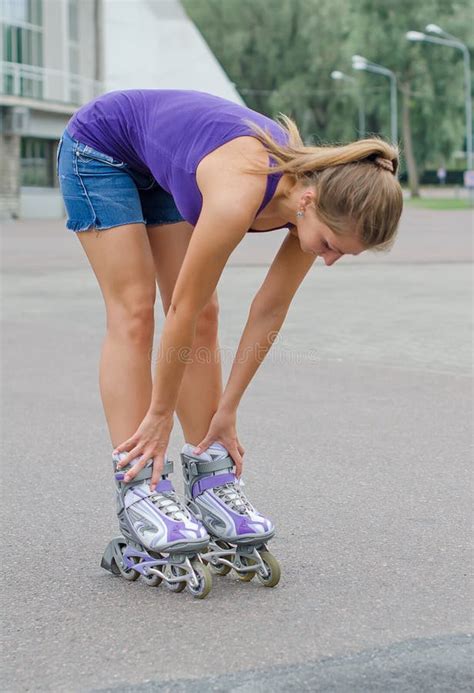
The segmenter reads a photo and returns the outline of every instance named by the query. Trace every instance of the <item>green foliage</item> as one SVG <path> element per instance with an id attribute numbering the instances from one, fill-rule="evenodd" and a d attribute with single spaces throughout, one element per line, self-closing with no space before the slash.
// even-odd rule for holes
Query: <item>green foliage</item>
<path id="1" fill-rule="evenodd" d="M 354 29 L 351 40 L 355 52 L 360 53 L 372 61 L 392 69 L 397 75 L 400 91 L 405 93 L 410 102 L 410 116 L 415 156 L 420 168 L 429 163 L 434 166 L 451 158 L 452 153 L 465 147 L 464 91 L 462 53 L 455 49 L 431 44 L 406 41 L 406 32 L 410 30 L 422 31 L 428 23 L 437 23 L 447 31 L 466 41 L 470 38 L 467 34 L 470 3 L 466 0 L 424 0 L 417 4 L 410 0 L 351 0 L 350 8 Z M 367 109 L 376 116 L 377 124 L 386 131 L 389 120 L 389 100 L 373 94 L 367 94 Z M 366 85 L 376 80 L 386 81 L 384 77 L 362 72 L 359 77 L 362 84 Z M 355 50 L 357 46 L 364 46 L 363 50 Z"/>
<path id="2" fill-rule="evenodd" d="M 235 83 L 248 106 L 273 117 L 281 111 L 295 118 L 305 139 L 318 141 L 354 139 L 357 135 L 356 108 L 352 89 L 342 84 L 335 85 L 329 73 L 350 59 L 350 49 L 346 41 L 350 31 L 346 0 L 197 0 L 185 0 L 184 5 L 231 80 Z"/>
<path id="3" fill-rule="evenodd" d="M 469 30 L 472 17 L 471 0 L 345 0 L 183 0 L 184 6 L 249 107 L 275 117 L 279 111 L 294 117 L 306 142 L 344 142 L 358 138 L 356 89 L 348 82 L 331 80 L 331 70 L 340 70 L 356 79 L 363 93 L 367 117 L 367 132 L 390 137 L 389 86 L 387 78 L 370 73 L 351 71 L 351 55 L 359 54 L 396 72 L 400 89 L 410 101 L 410 114 L 415 156 L 420 167 L 448 162 L 453 152 L 464 148 L 464 103 L 462 55 L 458 49 L 408 42 L 404 35 L 410 30 L 423 30 L 427 23 L 434 22 L 466 42 L 474 42 Z"/>

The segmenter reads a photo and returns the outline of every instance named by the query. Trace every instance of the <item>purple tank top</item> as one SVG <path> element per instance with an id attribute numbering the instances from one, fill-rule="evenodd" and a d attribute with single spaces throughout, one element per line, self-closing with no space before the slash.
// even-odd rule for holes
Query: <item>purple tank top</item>
<path id="1" fill-rule="evenodd" d="M 183 218 L 193 225 L 197 222 L 202 206 L 202 197 L 196 181 L 196 170 L 200 161 L 208 154 L 223 144 L 237 137 L 252 134 L 251 129 L 242 121 L 247 118 L 265 129 L 280 143 L 287 143 L 287 134 L 281 126 L 271 119 L 251 109 L 207 93 L 189 90 L 155 90 L 148 89 L 116 91 L 102 95 L 82 107 L 76 112 L 67 125 L 68 132 L 78 140 L 104 153 L 124 161 L 133 168 L 145 173 L 151 173 L 160 186 L 173 196 L 175 203 Z M 265 195 L 257 214 L 268 204 L 274 193 L 282 173 L 268 174 Z M 274 160 L 269 155 L 269 165 L 275 165 Z"/>

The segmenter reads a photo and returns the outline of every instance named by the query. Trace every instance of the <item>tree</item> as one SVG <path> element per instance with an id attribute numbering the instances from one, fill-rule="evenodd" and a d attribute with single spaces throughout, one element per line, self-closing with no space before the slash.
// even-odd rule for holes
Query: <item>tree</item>
<path id="1" fill-rule="evenodd" d="M 186 0 L 183 4 L 227 73 L 249 106 L 274 117 L 281 111 L 295 118 L 305 139 L 319 142 L 327 140 L 346 141 L 357 137 L 357 106 L 351 88 L 335 86 L 330 74 L 343 59 L 347 63 L 348 55 L 347 39 L 350 30 L 347 0 L 212 0 Z"/>
<path id="2" fill-rule="evenodd" d="M 351 55 L 361 54 L 371 61 L 388 67 L 397 74 L 400 95 L 402 164 L 407 166 L 412 194 L 418 194 L 418 170 L 450 159 L 454 150 L 463 148 L 464 124 L 461 52 L 431 45 L 410 43 L 405 36 L 408 30 L 422 30 L 427 23 L 436 22 L 465 41 L 470 22 L 471 0 L 423 0 L 420 4 L 409 0 L 262 0 L 183 0 L 184 6 L 249 107 L 275 117 L 280 111 L 294 117 L 306 142 L 346 142 L 357 138 L 357 100 L 355 90 L 346 82 L 337 84 L 329 75 L 335 68 L 352 75 Z M 364 98 L 368 134 L 390 135 L 389 86 L 385 77 L 358 72 L 357 79 Z"/>
<path id="3" fill-rule="evenodd" d="M 353 19 L 354 31 L 350 39 L 355 53 L 361 53 L 370 61 L 384 65 L 396 73 L 401 96 L 402 124 L 402 148 L 406 161 L 412 195 L 418 195 L 418 169 L 437 162 L 450 159 L 454 150 L 462 147 L 464 128 L 464 108 L 461 56 L 460 51 L 434 50 L 434 46 L 406 41 L 406 32 L 410 30 L 423 30 L 427 24 L 435 21 L 448 31 L 455 33 L 462 38 L 468 25 L 469 0 L 425 0 L 421 3 L 414 3 L 410 0 L 398 0 L 397 4 L 391 0 L 351 0 L 350 13 Z M 387 85 L 385 100 L 369 95 L 367 107 L 378 114 L 380 122 L 389 123 L 389 98 Z M 360 78 L 363 83 L 377 79 L 376 75 L 364 73 Z"/>

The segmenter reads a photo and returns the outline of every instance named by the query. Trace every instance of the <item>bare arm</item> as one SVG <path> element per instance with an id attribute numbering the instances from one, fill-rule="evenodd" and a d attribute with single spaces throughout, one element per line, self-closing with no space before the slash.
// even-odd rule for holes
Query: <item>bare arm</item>
<path id="1" fill-rule="evenodd" d="M 274 260 L 263 283 L 252 302 L 247 322 L 242 335 L 229 378 L 218 408 L 235 412 L 242 396 L 268 352 L 283 323 L 292 300 L 298 288 L 317 257 L 301 251 L 298 239 L 293 233 L 289 232 Z"/>
<path id="2" fill-rule="evenodd" d="M 197 318 L 199 313 L 209 300 L 216 287 L 229 256 L 243 237 L 250 226 L 263 193 L 261 179 L 256 182 L 249 179 L 236 181 L 233 175 L 221 171 L 219 181 L 208 177 L 203 191 L 204 201 L 199 220 L 193 232 L 174 290 L 161 338 L 151 401 L 150 411 L 159 415 L 168 415 L 174 411 L 187 359 L 192 346 Z"/>

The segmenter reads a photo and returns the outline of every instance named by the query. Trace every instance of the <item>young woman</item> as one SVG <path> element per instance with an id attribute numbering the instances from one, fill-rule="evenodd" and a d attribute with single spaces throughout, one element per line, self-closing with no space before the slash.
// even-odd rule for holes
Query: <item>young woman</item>
<path id="1" fill-rule="evenodd" d="M 126 539 L 113 554 L 121 573 L 136 578 L 140 572 L 150 582 L 164 577 L 171 588 L 196 587 L 194 570 L 172 562 L 158 564 L 156 555 L 199 552 L 212 534 L 211 562 L 222 573 L 232 565 L 245 580 L 257 573 L 266 585 L 278 581 L 278 568 L 263 546 L 275 529 L 248 501 L 239 484 L 244 452 L 236 431 L 237 410 L 242 396 L 283 323 L 296 290 L 319 255 L 329 267 L 345 254 L 388 248 L 393 242 L 402 209 L 402 192 L 397 179 L 398 149 L 375 137 L 342 146 L 305 147 L 294 122 L 284 115 L 279 123 L 245 107 L 202 92 L 178 90 L 128 90 L 105 94 L 79 109 L 68 124 L 58 147 L 58 176 L 68 216 L 67 227 L 76 233 L 95 273 L 106 305 L 107 327 L 100 364 L 100 390 L 114 452 L 120 525 Z M 251 305 L 228 382 L 223 390 L 219 360 L 217 330 L 218 308 L 216 285 L 230 255 L 246 233 L 284 228 L 290 229 Z M 165 456 L 176 411 L 186 442 L 181 454 L 189 508 L 179 502 L 167 477 L 170 468 Z M 151 365 L 156 284 L 166 316 L 152 382 Z M 154 572 L 141 567 L 143 555 L 130 555 L 130 546 L 139 547 L 155 560 Z M 194 358 L 204 350 L 208 358 Z"/>

